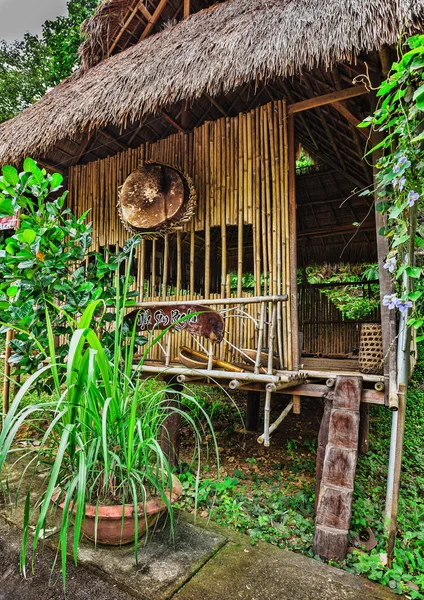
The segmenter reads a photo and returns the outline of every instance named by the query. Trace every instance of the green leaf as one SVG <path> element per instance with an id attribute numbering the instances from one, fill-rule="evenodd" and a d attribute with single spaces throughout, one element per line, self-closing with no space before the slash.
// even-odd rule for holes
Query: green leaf
<path id="1" fill-rule="evenodd" d="M 4 178 L 6 182 L 13 186 L 17 185 L 19 181 L 19 177 L 18 172 L 15 167 L 8 165 L 6 165 L 2 167 L 2 173 Z"/>
<path id="2" fill-rule="evenodd" d="M 18 286 L 14 285 L 15 286 L 9 286 L 11 287 L 7 288 L 6 293 L 8 297 L 13 297 L 17 294 L 19 290 Z"/>
<path id="3" fill-rule="evenodd" d="M 14 214 L 14 210 L 12 202 L 12 200 L 10 199 L 2 198 L 4 199 L 0 199 L 0 217 L 11 216 L 15 215 Z"/>
<path id="4" fill-rule="evenodd" d="M 410 236 L 409 235 L 405 235 L 395 240 L 395 241 L 392 246 L 392 248 L 394 248 L 404 243 L 409 240 Z"/>
<path id="5" fill-rule="evenodd" d="M 24 160 L 23 167 L 24 171 L 30 173 L 35 173 L 37 169 L 38 169 L 37 164 L 33 159 L 28 157 Z"/>
<path id="6" fill-rule="evenodd" d="M 37 232 L 31 229 L 24 229 L 19 235 L 19 239 L 30 245 L 31 244 L 33 243 L 37 236 Z"/>
<path id="7" fill-rule="evenodd" d="M 63 181 L 63 177 L 62 175 L 58 173 L 55 173 L 51 175 L 51 183 L 50 181 L 51 189 L 53 190 L 57 190 L 61 185 Z"/>
<path id="8" fill-rule="evenodd" d="M 423 132 L 413 138 L 412 138 L 411 142 L 414 143 L 422 140 L 423 138 L 424 140 L 424 130 Z"/>
<path id="9" fill-rule="evenodd" d="M 411 268 L 410 266 L 406 268 L 406 272 L 408 276 L 418 279 L 421 275 L 421 268 L 416 266 L 412 267 Z"/>

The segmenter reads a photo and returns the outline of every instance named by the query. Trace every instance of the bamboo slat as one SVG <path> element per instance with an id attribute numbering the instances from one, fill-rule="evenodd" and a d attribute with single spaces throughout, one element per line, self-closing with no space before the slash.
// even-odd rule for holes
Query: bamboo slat
<path id="1" fill-rule="evenodd" d="M 292 329 L 297 331 L 296 319 L 295 238 L 293 230 L 295 203 L 289 211 L 289 141 L 287 131 L 287 113 L 284 101 L 277 101 L 255 109 L 248 113 L 204 123 L 189 133 L 177 133 L 157 142 L 149 143 L 86 165 L 77 165 L 69 169 L 69 205 L 76 214 L 92 208 L 93 246 L 100 251 L 105 247 L 122 247 L 129 236 L 119 220 L 116 208 L 118 189 L 133 170 L 146 161 L 157 161 L 173 165 L 188 173 L 193 179 L 198 198 L 195 217 L 179 231 L 162 239 L 144 240 L 136 251 L 138 288 L 141 298 L 193 299 L 199 296 L 225 298 L 234 293 L 238 296 L 289 293 L 291 299 L 277 308 L 276 346 L 283 368 L 291 368 L 293 353 Z M 320 305 L 321 299 L 315 295 L 316 305 L 301 305 L 301 321 L 305 331 L 305 347 L 313 347 L 319 342 L 329 348 L 333 332 L 339 327 L 337 351 L 349 345 L 353 334 L 343 325 L 336 325 L 326 332 L 314 322 L 318 317 L 312 312 Z M 225 321 L 229 345 L 255 347 L 258 339 L 258 330 L 251 318 L 259 320 L 259 307 L 246 304 L 246 318 L 229 314 Z M 173 335 L 171 358 L 177 356 L 180 342 L 191 344 L 186 333 Z M 221 359 L 240 359 L 235 349 L 228 345 L 214 352 Z M 243 290 L 242 279 L 244 270 L 254 273 L 254 287 L 252 291 Z M 268 308 L 262 333 L 265 341 L 269 331 L 270 313 Z M 237 275 L 236 290 L 230 287 L 231 272 Z M 326 320 L 334 320 L 332 310 L 328 309 Z M 162 351 L 155 350 L 158 358 Z"/>

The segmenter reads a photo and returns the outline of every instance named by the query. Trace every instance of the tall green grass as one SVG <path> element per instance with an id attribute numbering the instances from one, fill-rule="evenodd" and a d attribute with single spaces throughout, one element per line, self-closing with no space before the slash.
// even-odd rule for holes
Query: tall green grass
<path id="1" fill-rule="evenodd" d="M 48 467 L 46 490 L 32 507 L 30 500 L 30 488 L 26 490 L 21 557 L 21 568 L 25 571 L 29 537 L 30 523 L 36 522 L 32 546 L 33 556 L 47 520 L 59 501 L 64 503 L 60 524 L 59 543 L 63 581 L 66 587 L 66 557 L 69 533 L 73 525 L 73 558 L 77 561 L 86 504 L 134 504 L 135 531 L 138 531 L 138 515 L 143 513 L 147 497 L 155 496 L 165 504 L 172 533 L 173 529 L 172 484 L 172 467 L 158 442 L 166 421 L 172 413 L 180 415 L 183 421 L 193 432 L 194 457 L 197 461 L 197 474 L 200 467 L 200 451 L 207 433 L 212 433 L 212 442 L 218 462 L 217 444 L 210 418 L 201 403 L 190 393 L 182 391 L 182 404 L 170 407 L 167 398 L 167 390 L 140 378 L 140 369 L 149 351 L 169 330 L 149 334 L 141 361 L 134 367 L 136 322 L 129 338 L 123 334 L 129 279 L 129 269 L 121 290 L 118 272 L 116 276 L 116 296 L 113 357 L 109 360 L 107 350 L 93 327 L 93 315 L 101 309 L 101 301 L 90 303 L 78 323 L 69 320 L 73 327 L 67 364 L 56 364 L 54 340 L 49 310 L 46 311 L 49 345 L 47 353 L 51 362 L 24 382 L 7 413 L 0 436 L 0 471 L 4 472 L 7 460 L 13 451 L 13 444 L 22 425 L 32 422 L 36 428 L 41 415 L 47 424 L 39 445 L 26 450 L 27 463 L 36 469 Z M 25 399 L 48 371 L 53 375 L 54 388 L 51 398 L 27 405 Z M 134 549 L 137 558 L 138 542 L 137 534 Z"/>

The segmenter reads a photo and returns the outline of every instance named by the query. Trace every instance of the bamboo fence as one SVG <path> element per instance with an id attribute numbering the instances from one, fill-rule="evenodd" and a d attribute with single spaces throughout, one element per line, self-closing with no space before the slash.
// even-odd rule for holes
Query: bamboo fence
<path id="1" fill-rule="evenodd" d="M 253 248 L 254 296 L 289 294 L 289 301 L 277 306 L 276 345 L 281 356 L 280 367 L 291 370 L 292 366 L 292 306 L 291 283 L 293 252 L 290 254 L 287 114 L 285 101 L 276 101 L 235 117 L 208 122 L 188 133 L 179 132 L 155 143 L 147 143 L 102 160 L 71 167 L 69 171 L 69 194 L 68 205 L 77 215 L 91 208 L 94 249 L 122 247 L 129 235 L 120 222 L 117 210 L 118 190 L 129 174 L 146 161 L 157 161 L 175 166 L 192 177 L 197 193 L 196 217 L 174 234 L 152 240 L 145 239 L 137 249 L 136 260 L 140 299 L 177 301 L 201 298 L 225 298 L 231 296 L 243 297 L 242 276 L 246 269 L 247 248 Z M 252 318 L 259 320 L 258 306 L 248 305 L 245 317 L 227 314 L 226 325 L 228 342 L 238 348 L 255 348 L 259 331 Z M 174 334 L 172 350 L 174 357 L 181 345 L 198 348 L 197 342 Z M 236 360 L 236 352 L 232 346 L 223 344 L 216 352 L 223 360 Z M 237 290 L 231 294 L 229 274 L 236 271 L 238 277 Z M 229 228 L 237 230 L 229 239 Z M 270 308 L 266 323 L 271 321 Z"/>
<path id="2" fill-rule="evenodd" d="M 363 322 L 380 323 L 381 319 L 379 307 L 372 310 L 365 320 L 355 320 L 344 318 L 342 313 L 322 290 L 323 286 L 300 286 L 299 293 L 299 326 L 303 336 L 302 351 L 306 354 L 339 355 L 350 354 L 354 352 L 359 353 L 361 326 Z"/>

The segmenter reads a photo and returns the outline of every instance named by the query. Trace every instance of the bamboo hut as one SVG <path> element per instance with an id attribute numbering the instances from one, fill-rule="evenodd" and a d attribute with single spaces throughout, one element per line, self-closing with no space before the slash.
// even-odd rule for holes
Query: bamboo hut
<path id="1" fill-rule="evenodd" d="M 250 408 L 257 406 L 259 392 L 265 392 L 265 429 L 259 440 L 267 444 L 275 424 L 269 421 L 272 394 L 281 392 L 292 397 L 289 408 L 299 413 L 301 396 L 331 397 L 344 414 L 345 437 L 336 439 L 342 423 L 329 408 L 320 439 L 317 467 L 317 524 L 315 548 L 323 556 L 341 556 L 346 548 L 358 434 L 366 439 L 368 403 L 398 407 L 393 318 L 385 307 L 371 317 L 380 326 L 384 367 L 381 373 L 362 371 L 354 352 L 360 345 L 360 322 L 344 323 L 318 290 L 298 283 L 296 266 L 328 261 L 382 260 L 386 253 L 385 240 L 376 234 L 382 224 L 370 198 L 358 193 L 373 182 L 373 168 L 362 158 L 372 141 L 356 126 L 375 106 L 374 88 L 387 74 L 399 35 L 423 29 L 423 0 L 306 0 L 232 0 L 214 3 L 210 0 L 108 0 L 85 25 L 79 70 L 18 116 L 0 126 L 0 162 L 18 164 L 27 156 L 34 156 L 46 169 L 61 171 L 67 177 L 70 207 L 78 213 L 92 207 L 95 248 L 122 247 L 129 234 L 117 205 L 121 188 L 133 172 L 150 164 L 172 169 L 191 184 L 197 201 L 183 219 L 144 239 L 136 254 L 137 282 L 142 309 L 166 315 L 168 308 L 217 312 L 223 319 L 223 339 L 218 344 L 211 334 L 191 335 L 189 327 L 173 334 L 145 365 L 144 373 L 165 373 L 181 381 L 218 379 L 231 389 L 248 389 Z M 315 161 L 305 172 L 296 172 L 296 152 L 301 145 Z M 380 268 L 381 296 L 390 288 L 386 272 Z M 242 282 L 244 273 L 253 274 L 253 284 L 247 289 Z M 330 520 L 341 499 L 347 510 Z M 362 417 L 362 434 L 358 433 L 359 412 Z M 389 514 L 393 492 L 389 490 Z"/>

